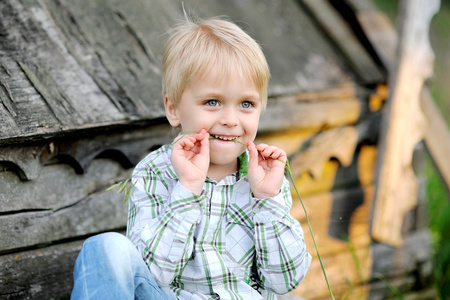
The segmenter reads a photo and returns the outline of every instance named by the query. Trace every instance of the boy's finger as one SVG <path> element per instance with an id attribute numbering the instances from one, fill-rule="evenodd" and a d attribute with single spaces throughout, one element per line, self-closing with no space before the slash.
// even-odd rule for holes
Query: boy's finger
<path id="1" fill-rule="evenodd" d="M 199 140 L 200 144 L 200 154 L 204 155 L 209 157 L 209 133 L 205 131 L 206 132 L 201 132 L 202 138 Z"/>
<path id="2" fill-rule="evenodd" d="M 247 147 L 249 151 L 249 168 L 251 169 L 258 164 L 258 151 L 253 142 L 248 142 L 247 145 Z"/>
<path id="3" fill-rule="evenodd" d="M 256 147 L 261 154 L 264 158 L 271 158 L 277 160 L 286 160 L 287 156 L 284 150 L 274 146 L 269 146 L 265 144 L 261 144 Z"/>
<path id="4" fill-rule="evenodd" d="M 266 145 L 268 144 L 260 144 L 256 146 L 256 149 L 260 151 L 263 151 L 270 146 Z"/>

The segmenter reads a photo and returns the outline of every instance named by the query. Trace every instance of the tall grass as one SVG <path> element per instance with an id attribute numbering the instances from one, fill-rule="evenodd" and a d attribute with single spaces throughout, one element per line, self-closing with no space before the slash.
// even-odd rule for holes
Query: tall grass
<path id="1" fill-rule="evenodd" d="M 436 171 L 430 158 L 428 156 L 427 163 L 426 172 L 428 184 L 427 186 L 429 227 L 432 233 L 434 267 L 433 269 L 435 284 L 441 299 L 450 299 L 450 200 L 449 200 L 446 188 L 443 184 L 439 175 Z"/>

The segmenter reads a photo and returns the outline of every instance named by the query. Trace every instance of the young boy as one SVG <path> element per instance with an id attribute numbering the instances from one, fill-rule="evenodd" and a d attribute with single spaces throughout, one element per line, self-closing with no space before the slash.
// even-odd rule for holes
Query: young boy
<path id="1" fill-rule="evenodd" d="M 275 299 L 275 294 L 283 294 L 297 287 L 305 275 L 312 258 L 306 250 L 301 226 L 289 213 L 292 202 L 288 181 L 284 176 L 286 153 L 277 147 L 262 144 L 255 146 L 253 142 L 256 136 L 260 114 L 267 102 L 267 87 L 270 76 L 266 60 L 258 44 L 233 23 L 215 18 L 195 23 L 189 21 L 174 30 L 166 46 L 162 77 L 164 104 L 167 118 L 172 126 L 181 128 L 181 134 L 173 142 L 151 153 L 137 165 L 132 177 L 133 187 L 130 198 L 127 236 L 132 243 L 117 234 L 105 234 L 87 240 L 77 260 L 73 298 L 109 293 L 123 299 L 128 292 L 129 298 L 165 299 Z M 97 273 L 103 274 L 102 280 L 95 277 Z"/>

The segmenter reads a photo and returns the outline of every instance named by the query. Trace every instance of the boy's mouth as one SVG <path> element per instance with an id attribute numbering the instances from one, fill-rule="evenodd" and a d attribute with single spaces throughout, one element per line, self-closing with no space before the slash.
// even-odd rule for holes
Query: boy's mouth
<path id="1" fill-rule="evenodd" d="M 233 141 L 237 139 L 239 137 L 235 136 L 223 136 L 211 134 L 211 138 L 212 137 L 216 139 L 227 141 Z"/>

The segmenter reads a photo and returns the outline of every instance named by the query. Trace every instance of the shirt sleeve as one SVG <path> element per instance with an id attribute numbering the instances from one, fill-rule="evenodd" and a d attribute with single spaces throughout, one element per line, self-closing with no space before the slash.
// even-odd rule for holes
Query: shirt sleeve
<path id="1" fill-rule="evenodd" d="M 194 244 L 193 238 L 195 227 L 200 223 L 202 206 L 205 200 L 205 196 L 194 194 L 185 188 L 175 179 L 165 180 L 156 166 L 135 168 L 132 178 L 133 187 L 130 194 L 127 230 L 127 236 L 136 246 L 158 284 L 163 287 L 168 285 L 173 281 L 174 277 L 187 263 L 192 253 Z"/>
<path id="2" fill-rule="evenodd" d="M 288 181 L 285 177 L 280 193 L 276 196 L 272 198 L 259 199 L 253 198 L 253 220 L 255 227 L 255 244 L 257 261 L 257 265 L 262 287 L 272 291 L 277 294 L 284 294 L 296 288 L 305 276 L 311 261 L 311 255 L 307 252 L 304 240 L 304 234 L 299 222 L 290 215 L 290 211 L 292 204 L 292 199 Z"/>

